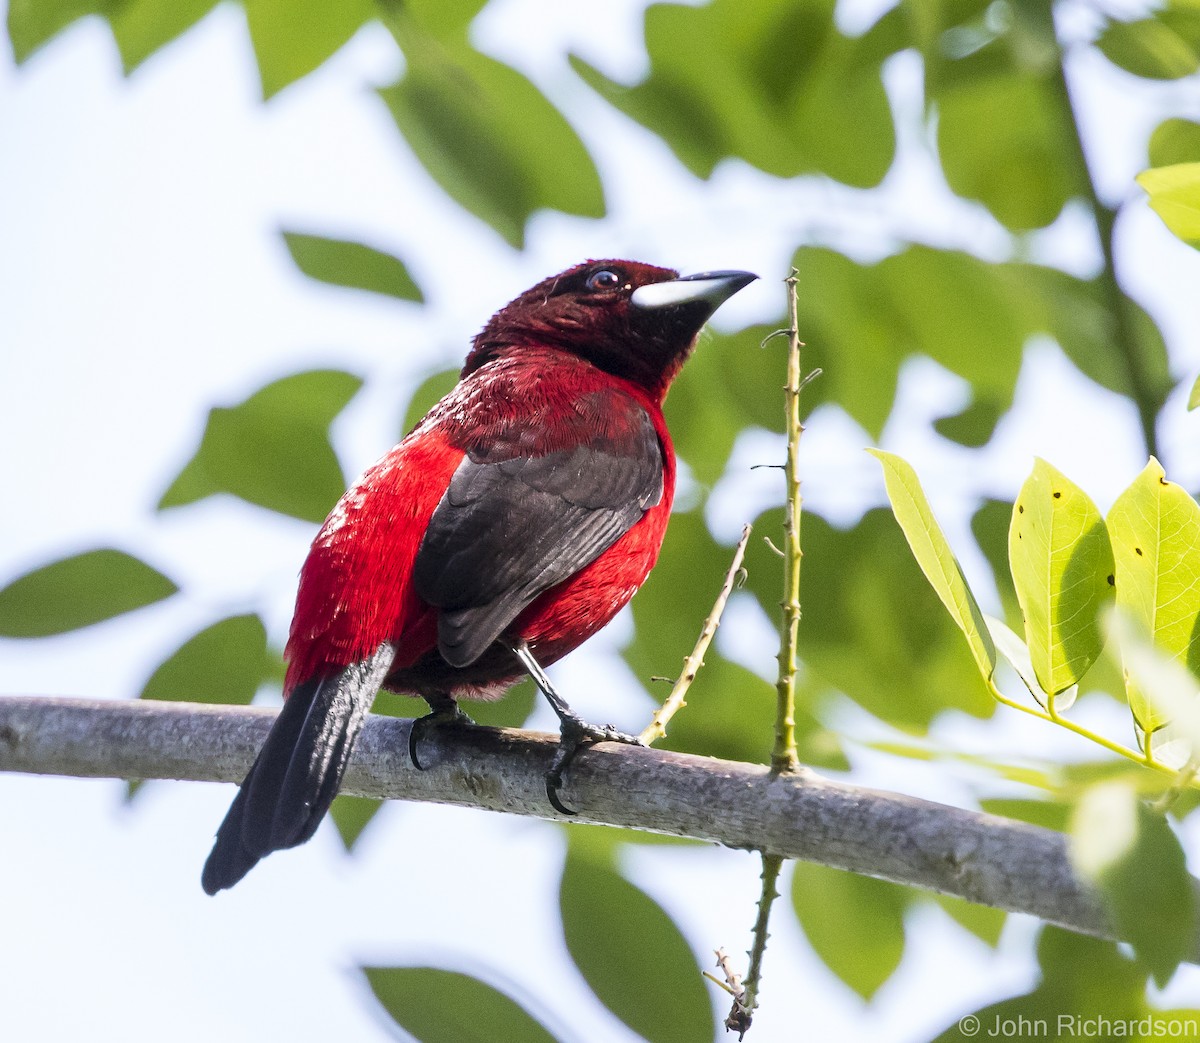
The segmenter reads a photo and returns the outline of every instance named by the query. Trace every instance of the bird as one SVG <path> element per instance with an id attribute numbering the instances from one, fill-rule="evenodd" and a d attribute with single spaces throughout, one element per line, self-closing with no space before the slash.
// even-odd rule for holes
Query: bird
<path id="1" fill-rule="evenodd" d="M 200 881 L 209 895 L 236 884 L 263 856 L 310 840 L 330 807 L 375 696 L 381 688 L 422 697 L 431 709 L 411 729 L 410 752 L 416 767 L 418 739 L 427 727 L 470 720 L 457 705 L 460 699 L 495 700 L 525 675 L 531 676 L 560 718 L 560 742 L 546 777 L 547 796 L 557 811 L 572 814 L 558 797 L 564 771 L 578 748 L 599 741 L 640 742 L 635 736 L 584 722 L 557 692 L 544 670 L 604 627 L 636 593 L 658 558 L 672 504 L 677 462 L 662 408 L 667 392 L 714 310 L 758 277 L 745 271 L 712 271 L 681 277 L 675 269 L 616 259 L 586 261 L 540 282 L 497 311 L 472 341 L 457 383 L 402 440 L 362 474 L 331 510 L 301 568 L 295 609 L 285 650 L 284 704 L 216 835 Z"/>

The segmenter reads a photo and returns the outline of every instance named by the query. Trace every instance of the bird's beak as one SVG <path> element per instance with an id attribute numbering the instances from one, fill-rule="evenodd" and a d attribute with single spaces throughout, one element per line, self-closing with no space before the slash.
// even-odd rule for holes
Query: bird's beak
<path id="1" fill-rule="evenodd" d="M 758 278 L 755 274 L 743 271 L 716 271 L 695 274 L 668 281 L 648 284 L 635 289 L 630 298 L 632 304 L 639 309 L 654 310 L 666 309 L 693 304 L 707 304 L 710 313 L 741 289 Z"/>

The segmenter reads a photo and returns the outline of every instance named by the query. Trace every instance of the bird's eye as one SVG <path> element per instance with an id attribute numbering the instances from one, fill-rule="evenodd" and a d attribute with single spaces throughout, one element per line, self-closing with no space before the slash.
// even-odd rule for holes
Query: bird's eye
<path id="1" fill-rule="evenodd" d="M 614 270 L 604 269 L 593 273 L 587 278 L 585 285 L 588 290 L 602 292 L 612 290 L 622 286 L 622 278 Z"/>

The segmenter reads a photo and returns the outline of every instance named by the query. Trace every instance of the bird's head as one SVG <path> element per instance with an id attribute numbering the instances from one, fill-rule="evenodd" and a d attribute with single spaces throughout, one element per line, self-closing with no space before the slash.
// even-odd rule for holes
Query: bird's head
<path id="1" fill-rule="evenodd" d="M 599 368 L 637 383 L 660 399 L 693 348 L 700 329 L 718 306 L 758 276 L 743 271 L 717 271 L 682 277 L 674 270 L 626 260 L 587 261 L 537 284 L 496 313 L 476 338 L 463 371 L 463 376 L 510 349 L 529 346 L 550 347 L 584 358 Z"/>

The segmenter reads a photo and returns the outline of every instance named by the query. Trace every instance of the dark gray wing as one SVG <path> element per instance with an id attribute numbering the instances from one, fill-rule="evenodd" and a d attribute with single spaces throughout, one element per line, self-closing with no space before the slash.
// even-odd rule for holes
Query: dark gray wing
<path id="1" fill-rule="evenodd" d="M 498 460 L 495 453 L 469 452 L 459 466 L 433 515 L 414 564 L 414 585 L 420 598 L 439 608 L 438 641 L 442 656 L 453 666 L 467 666 L 479 657 L 540 593 L 565 580 L 596 559 L 661 500 L 663 489 L 663 455 L 652 420 L 640 406 L 621 394 L 624 416 L 602 438 L 539 455 L 512 455 Z"/>

